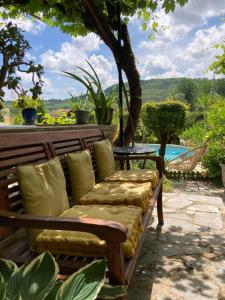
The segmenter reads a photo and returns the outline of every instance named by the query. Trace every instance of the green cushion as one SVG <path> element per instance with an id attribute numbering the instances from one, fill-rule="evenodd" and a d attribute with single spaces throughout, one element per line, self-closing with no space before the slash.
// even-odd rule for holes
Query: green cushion
<path id="1" fill-rule="evenodd" d="M 98 173 L 98 176 L 99 180 L 103 180 L 107 177 L 114 173 L 115 169 L 114 157 L 111 142 L 108 140 L 102 140 L 104 141 L 95 142 L 94 145 L 94 150 L 96 161 Z"/>
<path id="2" fill-rule="evenodd" d="M 95 176 L 92 164 L 90 152 L 88 150 L 84 150 L 86 151 L 71 153 L 66 155 L 68 165 L 70 173 L 72 190 L 73 196 L 74 201 L 78 203 L 79 199 L 91 190 L 92 190 L 95 184 Z"/>
<path id="3" fill-rule="evenodd" d="M 36 165 L 19 166 L 17 170 L 18 171 L 19 183 L 22 196 L 24 204 L 24 208 L 26 213 L 38 216 L 57 216 L 61 214 L 64 210 L 68 209 L 69 205 L 66 189 L 66 183 L 63 171 L 59 160 L 56 158 L 48 161 L 48 162 Z M 30 232 L 31 242 L 35 235 L 41 231 L 39 230 L 32 230 Z"/>

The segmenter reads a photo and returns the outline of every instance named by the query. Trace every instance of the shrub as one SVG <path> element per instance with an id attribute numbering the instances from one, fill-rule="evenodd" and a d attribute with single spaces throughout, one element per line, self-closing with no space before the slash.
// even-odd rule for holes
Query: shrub
<path id="1" fill-rule="evenodd" d="M 164 159 L 165 153 L 166 144 L 169 138 L 172 134 L 176 134 L 180 133 L 183 129 L 185 125 L 185 119 L 187 107 L 184 103 L 178 101 L 168 100 L 170 101 L 158 102 L 159 103 L 151 102 L 147 103 L 143 106 L 141 115 L 142 121 L 147 130 L 158 138 L 159 143 L 161 144 L 159 153 Z"/>
<path id="2" fill-rule="evenodd" d="M 221 180 L 221 172 L 220 163 L 225 163 L 225 99 L 220 99 L 215 103 L 213 104 L 207 114 L 206 119 L 208 130 L 206 138 L 208 146 L 208 150 L 203 160 L 204 165 L 207 167 L 211 176 L 216 179 Z"/>
<path id="3" fill-rule="evenodd" d="M 221 176 L 222 176 L 221 170 L 220 163 L 225 163 L 225 144 L 224 142 L 223 147 L 220 142 L 221 141 L 217 142 L 216 142 L 208 144 L 208 147 L 206 155 L 203 158 L 203 163 L 206 168 L 208 168 L 209 173 L 211 177 L 219 181 L 221 180 Z"/>
<path id="4" fill-rule="evenodd" d="M 194 146 L 198 146 L 198 145 L 203 143 L 205 139 L 206 131 L 206 130 L 201 123 L 197 123 L 193 125 L 193 126 L 186 129 L 185 130 L 182 134 L 181 137 L 188 142 L 189 145 Z"/>

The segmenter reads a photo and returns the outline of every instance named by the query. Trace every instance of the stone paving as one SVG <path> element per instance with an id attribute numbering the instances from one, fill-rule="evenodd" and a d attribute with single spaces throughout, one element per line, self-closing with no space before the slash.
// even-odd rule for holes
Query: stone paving
<path id="1" fill-rule="evenodd" d="M 160 232 L 156 230 L 157 220 L 156 213 L 146 233 L 141 253 L 136 271 L 129 289 L 128 300 L 220 300 L 225 300 L 225 194 L 224 189 L 219 189 L 206 183 L 194 182 L 181 182 L 183 183 L 177 184 L 173 193 L 164 193 L 163 196 L 165 224 Z"/>

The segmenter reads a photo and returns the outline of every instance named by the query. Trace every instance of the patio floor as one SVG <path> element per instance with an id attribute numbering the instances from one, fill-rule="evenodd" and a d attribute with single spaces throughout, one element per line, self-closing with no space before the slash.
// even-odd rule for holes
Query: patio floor
<path id="1" fill-rule="evenodd" d="M 156 213 L 152 221 L 146 234 L 137 269 L 129 289 L 128 300 L 191 300 L 225 300 L 225 193 L 223 188 L 219 189 L 208 183 L 200 182 L 183 181 L 175 184 L 175 188 L 173 193 L 164 193 L 163 196 L 165 224 L 160 234 L 156 229 L 157 222 Z"/>

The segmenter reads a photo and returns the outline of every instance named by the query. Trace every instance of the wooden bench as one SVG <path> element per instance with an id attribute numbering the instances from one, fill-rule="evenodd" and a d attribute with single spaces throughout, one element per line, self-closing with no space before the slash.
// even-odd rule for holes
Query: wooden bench
<path id="1" fill-rule="evenodd" d="M 93 233 L 100 238 L 106 241 L 108 272 L 109 283 L 129 285 L 139 255 L 144 234 L 140 236 L 135 256 L 130 259 L 125 259 L 122 250 L 122 244 L 126 239 L 126 234 L 127 230 L 122 224 L 100 220 L 93 219 L 89 219 L 49 217 L 37 217 L 24 214 L 16 170 L 18 165 L 44 162 L 56 156 L 59 157 L 63 168 L 67 183 L 67 189 L 70 200 L 71 198 L 71 192 L 69 172 L 66 164 L 65 153 L 79 151 L 88 148 L 92 155 L 94 168 L 96 172 L 96 165 L 93 154 L 93 143 L 100 140 L 104 139 L 101 129 L 89 129 L 85 130 L 75 130 L 32 132 L 4 133 L 0 133 L 0 238 L 2 247 L 0 251 L 0 256 L 10 259 L 19 264 L 23 263 L 34 258 L 36 254 L 30 250 L 28 242 L 23 234 L 24 229 L 19 228 L 32 228 L 55 229 L 81 231 Z M 160 176 L 160 180 L 154 191 L 147 211 L 143 217 L 142 223 L 145 229 L 149 222 L 155 204 L 157 201 L 157 207 L 159 223 L 163 225 L 162 202 L 161 158 L 157 157 L 149 157 L 156 162 Z M 62 274 L 68 274 L 73 272 L 88 263 L 94 258 L 82 257 L 70 257 L 63 255 L 55 255 L 56 259 L 59 265 Z M 128 159 L 139 159 L 140 157 L 130 157 Z M 123 159 L 127 160 L 127 157 L 117 158 L 118 159 Z"/>

